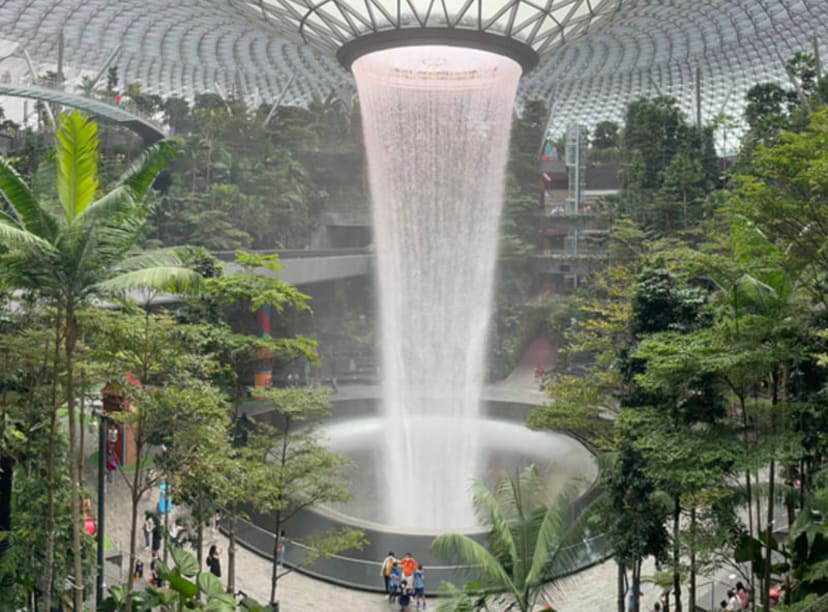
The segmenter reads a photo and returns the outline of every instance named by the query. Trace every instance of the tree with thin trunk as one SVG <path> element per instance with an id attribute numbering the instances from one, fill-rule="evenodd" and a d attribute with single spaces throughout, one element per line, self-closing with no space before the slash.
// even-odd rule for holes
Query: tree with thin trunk
<path id="1" fill-rule="evenodd" d="M 350 500 L 349 483 L 343 472 L 351 464 L 345 457 L 326 448 L 314 425 L 328 413 L 329 400 L 326 391 L 301 388 L 274 389 L 257 391 L 265 402 L 273 407 L 274 427 L 258 424 L 255 432 L 248 436 L 248 445 L 259 450 L 256 454 L 266 486 L 259 490 L 251 503 L 255 509 L 272 517 L 271 527 L 274 539 L 271 580 L 270 603 L 276 602 L 278 580 L 298 567 L 349 549 L 363 547 L 365 540 L 362 531 L 348 528 L 333 529 L 313 535 L 307 543 L 307 554 L 301 562 L 287 567 L 279 566 L 279 546 L 285 544 L 282 532 L 289 533 L 292 522 L 301 511 L 316 504 L 344 502 Z M 290 542 L 300 544 L 301 540 L 293 536 Z"/>
<path id="2" fill-rule="evenodd" d="M 175 150 L 171 141 L 161 141 L 146 151 L 123 175 L 112 190 L 100 196 L 97 172 L 98 137 L 96 124 L 79 111 L 60 115 L 56 137 L 55 162 L 55 193 L 40 196 L 25 183 L 7 160 L 0 160 L 0 190 L 9 206 L 0 213 L 0 240 L 10 249 L 3 257 L 2 273 L 13 287 L 30 290 L 56 309 L 57 316 L 55 328 L 59 338 L 64 365 L 61 396 L 67 404 L 70 447 L 69 476 L 73 492 L 70 504 L 73 522 L 74 606 L 82 610 L 85 581 L 82 568 L 81 542 L 83 524 L 81 511 L 77 411 L 76 353 L 81 335 L 78 313 L 84 304 L 113 290 L 147 286 L 181 289 L 196 285 L 201 276 L 183 267 L 180 259 L 172 252 L 132 256 L 132 250 L 141 230 L 145 213 L 140 201 Z"/>
<path id="3" fill-rule="evenodd" d="M 618 451 L 609 456 L 608 463 L 602 470 L 602 480 L 607 495 L 597 510 L 603 520 L 612 543 L 613 555 L 619 569 L 618 612 L 625 612 L 624 592 L 632 593 L 635 612 L 640 610 L 641 571 L 643 560 L 650 555 L 663 560 L 667 551 L 668 537 L 665 526 L 668 509 L 658 495 L 654 481 L 645 471 L 646 459 L 629 436 L 622 436 Z M 626 570 L 632 571 L 628 589 L 624 576 Z"/>
<path id="4" fill-rule="evenodd" d="M 159 455 L 156 469 L 147 469 L 155 458 L 151 453 L 163 443 L 172 450 L 174 439 L 185 432 L 173 427 L 177 412 L 186 410 L 193 423 L 184 422 L 182 426 L 187 431 L 198 425 L 214 424 L 215 410 L 210 402 L 218 391 L 206 388 L 196 403 L 190 400 L 180 406 L 172 400 L 186 388 L 194 384 L 200 374 L 204 376 L 210 367 L 204 358 L 190 354 L 184 340 L 184 331 L 167 315 L 132 310 L 125 303 L 121 310 L 96 314 L 94 355 L 99 363 L 99 370 L 109 385 L 108 395 L 123 409 L 107 413 L 107 418 L 129 429 L 136 452 L 136 462 L 130 471 L 120 464 L 117 470 L 129 488 L 131 500 L 129 568 L 134 567 L 136 559 L 135 543 L 138 535 L 138 507 L 145 494 L 166 477 L 169 486 L 171 472 L 162 465 L 170 459 Z M 198 442 L 201 447 L 209 447 L 215 435 Z M 219 416 L 224 418 L 224 404 L 219 400 Z M 128 600 L 133 586 L 130 580 L 126 587 Z M 219 424 L 216 429 L 221 432 L 226 425 Z"/>

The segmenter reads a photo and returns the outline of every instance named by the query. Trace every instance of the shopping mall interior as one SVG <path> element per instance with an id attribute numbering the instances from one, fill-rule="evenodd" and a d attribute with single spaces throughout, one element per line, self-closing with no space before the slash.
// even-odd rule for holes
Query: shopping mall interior
<path id="1" fill-rule="evenodd" d="M 821 0 L 323 0 L 5 1 L 0 14 L 0 610 L 224 610 L 372 612 L 382 610 L 617 612 L 745 610 L 828 611 L 828 141 L 828 4 Z"/>

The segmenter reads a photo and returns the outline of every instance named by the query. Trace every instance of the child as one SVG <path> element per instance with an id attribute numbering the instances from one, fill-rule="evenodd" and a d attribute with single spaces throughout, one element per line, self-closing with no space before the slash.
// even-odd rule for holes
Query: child
<path id="1" fill-rule="evenodd" d="M 399 594 L 401 573 L 400 567 L 398 562 L 394 562 L 390 571 L 389 578 L 389 602 L 393 603 Z"/>
<path id="2" fill-rule="evenodd" d="M 406 580 L 402 580 L 400 584 L 400 593 L 398 601 L 400 606 L 400 612 L 407 612 L 411 599 L 411 591 Z"/>
<path id="3" fill-rule="evenodd" d="M 416 608 L 420 609 L 421 605 L 424 610 L 427 606 L 424 593 L 424 569 L 422 565 L 418 565 L 418 566 L 414 573 L 414 596 L 416 603 Z"/>

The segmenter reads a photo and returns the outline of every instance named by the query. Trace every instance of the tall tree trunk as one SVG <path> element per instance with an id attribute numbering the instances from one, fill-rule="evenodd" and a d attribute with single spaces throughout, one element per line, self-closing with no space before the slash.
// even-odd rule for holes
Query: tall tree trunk
<path id="1" fill-rule="evenodd" d="M 640 584 L 642 560 L 643 559 L 639 558 L 635 560 L 633 565 L 632 588 L 631 594 L 633 595 L 634 612 L 640 612 L 641 608 L 640 595 Z"/>
<path id="2" fill-rule="evenodd" d="M 750 441 L 748 433 L 748 418 L 745 398 L 743 394 L 739 394 L 739 399 L 742 423 L 742 434 L 745 453 L 750 452 Z M 752 503 L 751 474 L 748 468 L 745 472 L 746 482 L 746 498 L 748 510 L 748 519 L 749 535 L 754 536 L 753 520 L 753 516 L 751 511 Z"/>
<path id="3" fill-rule="evenodd" d="M 772 458 L 770 462 L 769 485 L 769 494 L 767 506 L 766 541 L 766 557 L 764 567 L 763 586 L 761 596 L 763 612 L 770 612 L 770 605 L 769 590 L 771 586 L 771 569 L 773 549 L 772 546 L 773 530 L 774 495 L 775 473 L 775 460 Z"/>
<path id="4" fill-rule="evenodd" d="M 56 464 L 58 392 L 58 382 L 57 377 L 60 370 L 60 346 L 59 337 L 61 325 L 55 325 L 55 331 L 51 396 L 51 406 L 49 440 L 47 456 L 47 523 L 43 580 L 44 602 L 44 608 L 46 612 L 50 612 L 52 604 L 54 560 L 56 521 L 54 491 L 56 484 Z"/>
<path id="5" fill-rule="evenodd" d="M 681 507 L 680 496 L 675 494 L 674 499 L 673 522 L 673 586 L 675 602 L 675 612 L 682 612 L 681 591 L 681 577 L 679 568 L 680 560 L 680 548 L 679 535 Z"/>
<path id="6" fill-rule="evenodd" d="M 625 568 L 623 564 L 617 563 L 617 612 L 625 612 L 625 590 L 626 592 L 625 583 Z"/>
<path id="7" fill-rule="evenodd" d="M 169 506 L 167 502 L 167 498 L 171 499 L 171 486 L 169 482 L 165 483 L 167 487 L 165 499 L 164 514 L 164 521 L 163 560 L 166 566 L 168 559 L 168 550 L 169 528 L 170 513 L 166 511 Z"/>
<path id="8" fill-rule="evenodd" d="M 281 520 L 281 509 L 276 509 L 275 528 L 275 532 L 273 554 L 271 583 L 270 604 L 275 604 L 276 600 L 276 594 L 278 579 L 278 547 L 280 542 Z"/>
<path id="9" fill-rule="evenodd" d="M 203 492 L 198 495 L 193 515 L 196 519 L 197 528 L 196 535 L 196 549 L 198 565 L 201 567 L 204 560 L 203 557 L 203 532 L 205 521 L 205 510 L 206 506 Z"/>
<path id="10" fill-rule="evenodd" d="M 129 557 L 129 563 L 128 567 L 130 573 L 134 572 L 136 561 L 136 537 L 138 525 L 138 508 L 141 497 L 140 478 L 141 480 L 141 465 L 140 456 L 137 456 L 135 468 L 133 473 L 132 484 L 130 488 L 131 497 Z M 132 606 L 132 596 L 134 584 L 134 580 L 129 579 L 127 583 L 126 612 L 131 612 Z M 120 470 L 125 466 L 119 465 Z M 124 444 L 125 440 L 121 442 Z"/>
<path id="11" fill-rule="evenodd" d="M 760 582 L 759 587 L 761 592 L 762 575 L 758 575 L 754 572 L 751 563 L 751 572 L 752 580 L 749 589 L 749 599 L 751 606 L 751 610 L 755 612 L 757 600 L 756 596 L 756 581 Z M 755 523 L 757 532 L 755 537 L 759 538 L 759 533 L 761 529 L 762 518 L 761 513 L 761 497 L 758 493 L 755 497 L 755 508 L 756 514 Z M 754 480 L 759 486 L 760 478 L 758 469 L 754 474 Z"/>
<path id="12" fill-rule="evenodd" d="M 81 367 L 80 377 L 81 379 L 81 392 L 79 408 L 79 444 L 78 465 L 79 485 L 82 491 L 84 486 L 85 448 L 85 407 L 86 385 L 85 369 Z"/>
<path id="13" fill-rule="evenodd" d="M 766 555 L 762 583 L 762 589 L 760 594 L 763 612 L 770 612 L 770 601 L 769 592 L 771 585 L 771 570 L 773 549 L 772 545 L 774 516 L 775 476 L 776 467 L 774 454 L 770 459 L 769 471 L 766 531 Z M 786 387 L 787 383 L 787 369 L 783 368 L 774 370 L 771 374 L 771 401 L 770 428 L 772 433 L 776 433 L 776 415 L 780 399 L 787 399 Z"/>
<path id="14" fill-rule="evenodd" d="M 74 353 L 77 340 L 78 330 L 71 294 L 67 299 L 65 314 L 65 336 L 64 340 L 66 377 L 66 398 L 68 410 L 69 454 L 70 500 L 72 527 L 72 547 L 74 586 L 73 591 L 73 598 L 75 610 L 79 611 L 83 610 L 83 599 L 84 583 L 81 540 L 82 536 L 82 521 L 80 511 L 80 490 L 77 469 L 78 464 L 77 455 L 80 451 L 77 445 L 77 430 L 74 379 Z"/>
<path id="15" fill-rule="evenodd" d="M 746 498 L 748 525 L 748 532 L 751 537 L 755 537 L 753 514 L 753 498 L 751 475 L 749 468 L 745 470 L 745 477 L 746 487 L 745 492 Z M 748 433 L 748 418 L 745 398 L 743 393 L 738 394 L 743 428 L 742 433 L 744 450 L 746 454 L 750 452 L 750 441 Z M 748 588 L 752 591 L 753 585 L 755 579 L 752 564 L 750 564 L 749 575 L 749 584 Z"/>
<path id="16" fill-rule="evenodd" d="M 10 456 L 3 455 L 0 459 L 0 532 L 7 533 L 11 531 L 11 502 L 14 462 Z M 2 538 L 0 541 L 0 564 L 9 547 L 9 538 Z"/>
<path id="17" fill-rule="evenodd" d="M 56 526 L 55 505 L 54 495 L 56 458 L 55 453 L 57 426 L 57 411 L 53 406 L 50 427 L 50 439 L 47 463 L 47 527 L 43 581 L 44 601 L 44 611 L 50 612 L 52 604 L 55 537 Z"/>
<path id="18" fill-rule="evenodd" d="M 694 503 L 690 510 L 690 541 L 689 545 L 690 559 L 690 580 L 688 598 L 688 608 L 690 612 L 695 612 L 696 608 L 696 562 L 695 539 L 697 522 L 696 519 L 696 508 Z"/>
<path id="19" fill-rule="evenodd" d="M 277 501 L 278 506 L 275 513 L 274 546 L 273 551 L 272 570 L 270 604 L 276 604 L 276 593 L 278 578 L 278 550 L 282 527 L 282 517 L 281 512 L 283 500 L 282 493 L 284 489 L 286 461 L 287 461 L 287 451 L 289 435 L 292 423 L 290 417 L 286 417 L 282 434 L 282 446 L 280 459 L 279 494 Z"/>
<path id="20" fill-rule="evenodd" d="M 235 593 L 235 571 L 236 549 L 236 531 L 238 510 L 235 504 L 228 507 L 227 517 L 228 553 L 228 569 L 226 589 L 228 593 Z"/>
<path id="21" fill-rule="evenodd" d="M 14 461 L 11 455 L 6 454 L 0 448 L 0 532 L 7 533 L 11 532 L 11 518 L 12 514 L 11 501 L 14 471 Z M 6 440 L 6 425 L 7 421 L 5 408 L 8 402 L 7 389 L 4 387 L 0 404 L 0 440 Z M 8 537 L 0 539 L 0 566 L 2 566 L 2 561 L 10 545 Z M 4 370 L 8 368 L 8 353 L 4 352 Z"/>

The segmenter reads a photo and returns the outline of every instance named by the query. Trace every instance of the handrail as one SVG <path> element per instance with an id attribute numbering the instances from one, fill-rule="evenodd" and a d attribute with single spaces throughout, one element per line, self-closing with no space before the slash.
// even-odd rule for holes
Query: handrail
<path id="1" fill-rule="evenodd" d="M 382 561 L 369 560 L 356 558 L 338 554 L 332 554 L 328 558 L 346 562 L 366 565 L 376 567 L 378 570 L 382 565 Z M 566 551 L 579 549 L 586 545 L 591 545 L 595 542 L 606 539 L 606 534 L 601 534 L 581 539 L 576 543 L 571 544 L 562 548 Z M 458 564 L 440 565 L 430 564 L 428 570 L 463 570 L 475 568 L 479 566 Z M 314 548 L 300 542 L 288 540 L 291 545 L 309 552 Z M 267 531 L 257 526 L 256 527 L 265 533 Z"/>

